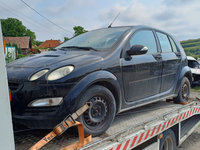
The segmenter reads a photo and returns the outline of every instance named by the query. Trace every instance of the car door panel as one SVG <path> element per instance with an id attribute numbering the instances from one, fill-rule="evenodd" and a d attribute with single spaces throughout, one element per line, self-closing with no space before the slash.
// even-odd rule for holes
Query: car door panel
<path id="1" fill-rule="evenodd" d="M 154 56 L 150 55 L 143 55 L 139 56 L 132 56 L 132 60 L 127 61 L 124 59 L 122 60 L 123 66 L 122 73 L 123 71 L 123 77 L 125 92 L 125 99 L 130 102 L 130 101 L 134 101 L 151 96 L 158 94 L 160 90 L 161 74 L 162 67 L 161 63 L 154 58 Z"/>
<path id="2" fill-rule="evenodd" d="M 165 92 L 171 89 L 174 89 L 172 88 L 174 84 L 176 81 L 176 75 L 179 67 L 180 61 L 179 57 L 176 57 L 178 56 L 174 53 L 173 52 L 169 53 L 164 53 L 160 54 L 162 55 L 162 64 L 163 66 L 162 75 L 161 92 Z"/>

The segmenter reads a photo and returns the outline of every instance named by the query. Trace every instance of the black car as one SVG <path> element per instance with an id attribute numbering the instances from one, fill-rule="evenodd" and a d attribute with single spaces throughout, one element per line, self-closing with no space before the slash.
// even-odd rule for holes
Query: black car
<path id="1" fill-rule="evenodd" d="M 187 64 L 186 56 L 182 47 L 172 36 L 162 31 L 148 27 L 142 26 L 126 26 L 124 27 L 113 27 L 94 30 L 73 38 L 63 43 L 53 50 L 45 53 L 33 55 L 27 57 L 16 61 L 7 65 L 9 84 L 12 94 L 12 100 L 11 102 L 13 121 L 34 129 L 43 129 L 52 128 L 69 114 L 74 112 L 88 101 L 92 102 L 92 107 L 77 119 L 84 124 L 85 133 L 96 135 L 101 134 L 107 130 L 111 124 L 116 114 L 121 112 L 167 98 L 174 98 L 174 102 L 187 102 L 190 92 L 190 84 L 192 80 L 191 72 Z"/>

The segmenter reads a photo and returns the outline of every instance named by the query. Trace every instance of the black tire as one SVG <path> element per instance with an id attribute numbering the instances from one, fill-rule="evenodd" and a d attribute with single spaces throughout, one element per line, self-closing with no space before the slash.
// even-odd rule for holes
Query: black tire
<path id="1" fill-rule="evenodd" d="M 86 102 L 92 102 L 92 107 L 87 110 L 84 114 L 79 117 L 78 120 L 79 121 L 83 124 L 84 128 L 85 134 L 92 134 L 93 136 L 97 136 L 103 134 L 110 126 L 115 116 L 116 110 L 116 106 L 115 99 L 113 95 L 108 89 L 104 87 L 99 85 L 95 85 L 95 86 L 90 87 L 82 96 L 80 100 L 79 107 L 83 106 Z"/>
<path id="2" fill-rule="evenodd" d="M 177 148 L 176 140 L 175 135 L 173 131 L 174 130 L 169 129 L 163 133 L 163 137 L 160 141 L 160 150 L 176 150 Z"/>
<path id="3" fill-rule="evenodd" d="M 189 99 L 190 93 L 190 82 L 187 77 L 184 77 L 182 80 L 180 89 L 178 93 L 178 95 L 175 99 L 174 97 L 174 102 L 177 103 L 187 103 Z"/>

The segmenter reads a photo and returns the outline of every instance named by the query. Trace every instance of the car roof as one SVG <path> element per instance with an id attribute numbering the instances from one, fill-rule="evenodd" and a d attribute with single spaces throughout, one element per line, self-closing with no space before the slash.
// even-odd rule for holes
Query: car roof
<path id="1" fill-rule="evenodd" d="M 155 30 L 159 30 L 159 29 L 154 28 L 149 26 L 141 25 L 134 25 L 130 26 L 114 26 L 109 28 L 121 28 L 125 27 L 134 28 L 140 29 L 141 27 L 141 29 L 146 28 Z M 160 30 L 160 31 L 163 32 L 163 31 Z"/>
<path id="2" fill-rule="evenodd" d="M 143 25 L 132 25 L 128 26 L 115 26 L 111 27 L 99 28 L 94 30 L 90 30 L 93 31 L 101 29 L 116 28 L 127 28 L 127 30 L 137 30 L 144 29 L 155 30 L 155 31 L 163 33 L 173 38 L 174 40 L 174 36 L 166 32 L 159 29 L 154 28 L 149 26 Z"/>
<path id="3" fill-rule="evenodd" d="M 196 62 L 196 59 L 195 58 L 191 56 L 187 56 L 187 59 L 190 60 L 195 60 Z"/>
<path id="4" fill-rule="evenodd" d="M 131 28 L 136 30 L 141 29 L 148 29 L 153 30 L 164 33 L 165 34 L 169 35 L 173 37 L 173 36 L 166 32 L 159 29 L 148 26 L 142 25 L 134 25 L 136 26 L 132 25 L 134 26 L 119 26 L 109 27 L 112 28 L 118 28 L 129 27 L 131 30 Z"/>

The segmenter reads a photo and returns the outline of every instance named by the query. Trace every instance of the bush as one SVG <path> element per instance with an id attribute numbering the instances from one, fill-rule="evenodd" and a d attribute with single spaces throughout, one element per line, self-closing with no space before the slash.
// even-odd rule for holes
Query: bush
<path id="1" fill-rule="evenodd" d="M 19 54 L 18 53 L 17 59 L 19 59 L 25 57 L 27 55 Z"/>

